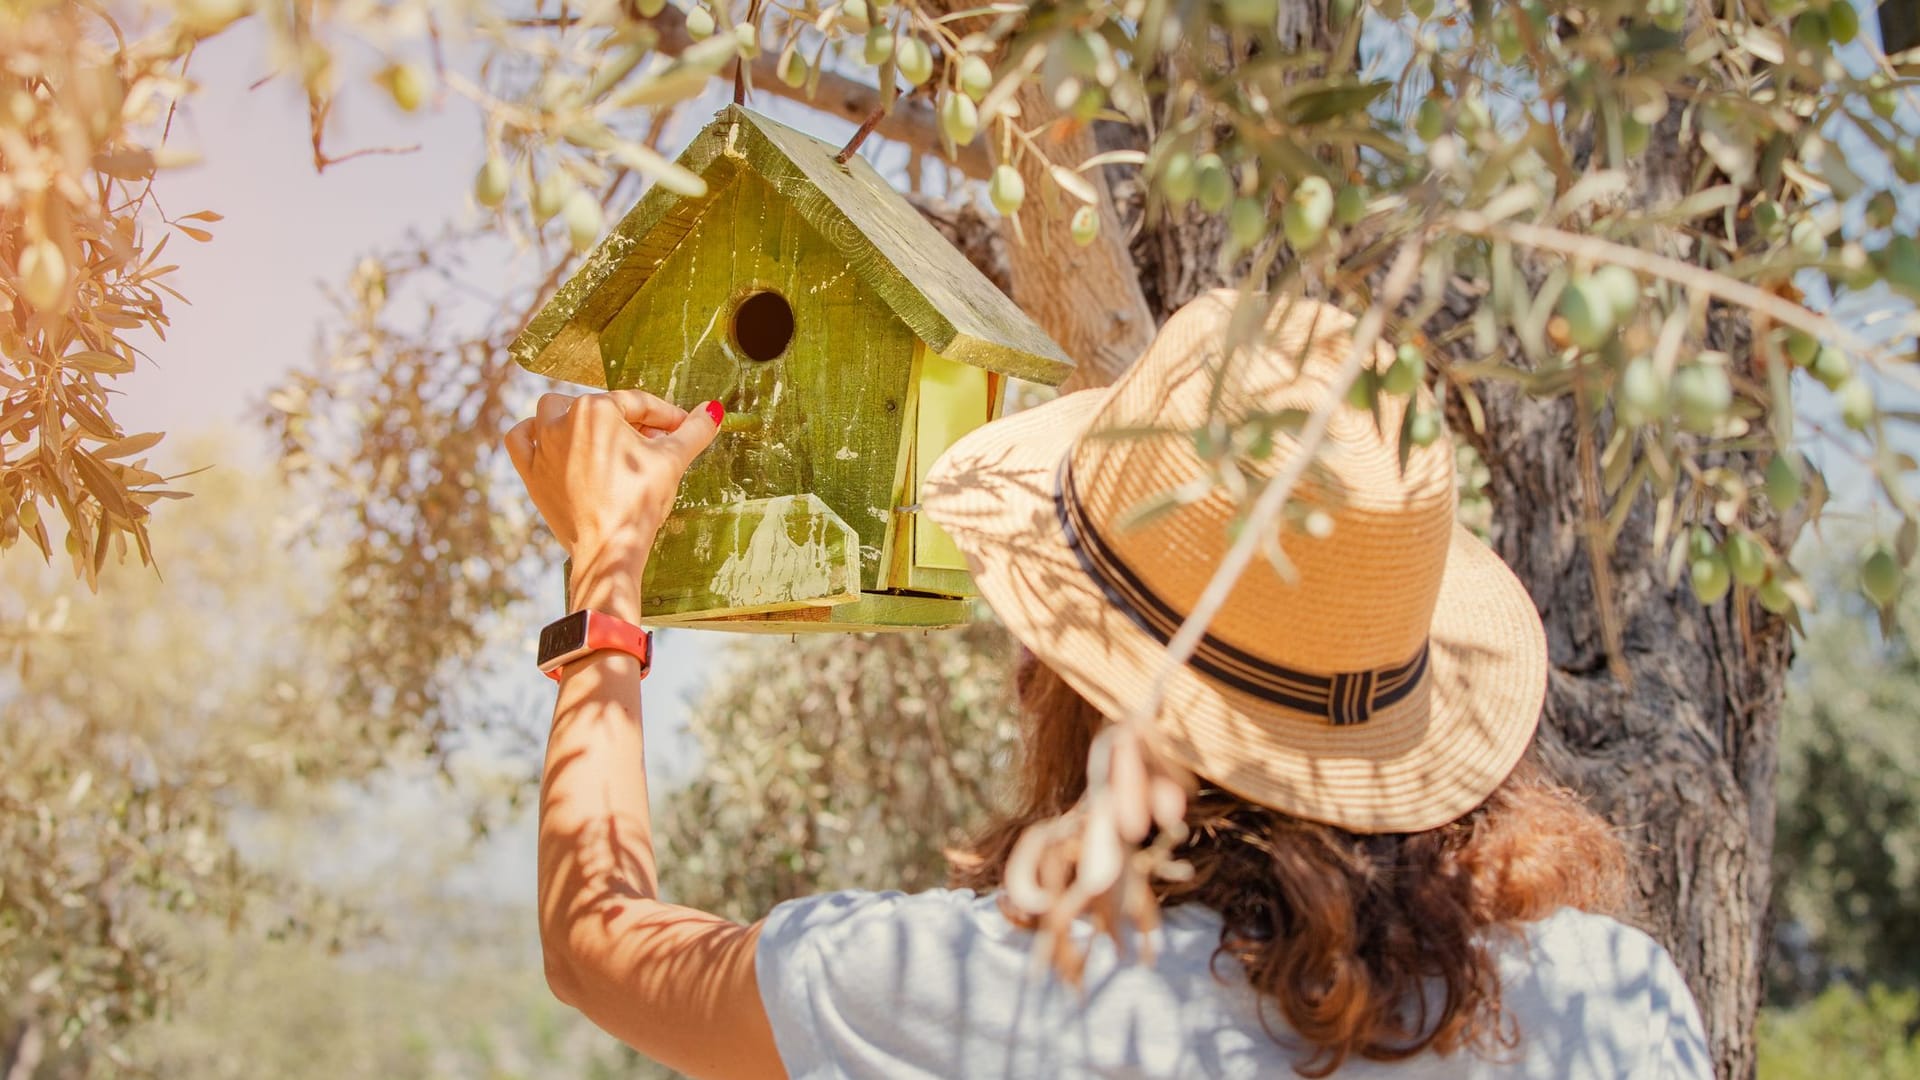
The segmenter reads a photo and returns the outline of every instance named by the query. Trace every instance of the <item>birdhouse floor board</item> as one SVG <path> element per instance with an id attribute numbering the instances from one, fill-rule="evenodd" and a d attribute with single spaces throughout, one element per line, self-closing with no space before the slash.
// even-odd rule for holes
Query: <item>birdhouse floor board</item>
<path id="1" fill-rule="evenodd" d="M 642 610 L 650 619 L 665 620 L 681 614 L 712 617 L 851 603 L 859 600 L 857 535 L 815 495 L 807 494 L 755 500 L 723 506 L 676 510 L 662 526 L 649 557 L 643 588 Z"/>
<path id="2" fill-rule="evenodd" d="M 843 633 L 938 630 L 965 625 L 974 620 L 973 604 L 967 600 L 874 593 L 866 593 L 855 602 L 833 606 L 721 618 L 666 619 L 646 618 L 647 625 L 680 629 L 698 629 L 770 634 Z"/>

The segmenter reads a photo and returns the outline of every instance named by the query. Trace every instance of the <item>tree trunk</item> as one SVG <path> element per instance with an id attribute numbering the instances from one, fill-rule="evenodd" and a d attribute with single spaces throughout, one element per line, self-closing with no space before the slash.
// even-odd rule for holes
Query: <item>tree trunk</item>
<path id="1" fill-rule="evenodd" d="M 1634 854 L 1632 918 L 1671 950 L 1700 1004 L 1719 1075 L 1735 1079 L 1754 1075 L 1753 1023 L 1760 1003 L 1773 831 L 1776 734 L 1790 644 L 1783 624 L 1737 593 L 1709 608 L 1697 603 L 1686 583 L 1667 584 L 1663 557 L 1653 549 L 1650 499 L 1636 507 L 1608 563 L 1609 591 L 1622 633 L 1621 652 L 1629 682 L 1616 677 L 1608 663 L 1584 523 L 1583 486 L 1598 479 L 1581 475 L 1571 400 L 1530 400 L 1508 388 L 1487 397 L 1487 435 L 1478 441 L 1492 475 L 1495 547 L 1528 587 L 1546 623 L 1552 666 L 1540 747 L 1545 762 L 1625 831 Z"/>

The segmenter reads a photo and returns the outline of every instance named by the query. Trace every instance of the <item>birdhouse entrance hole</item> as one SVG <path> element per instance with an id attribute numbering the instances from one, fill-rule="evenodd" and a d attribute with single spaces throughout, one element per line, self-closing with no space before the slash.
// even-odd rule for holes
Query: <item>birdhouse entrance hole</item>
<path id="1" fill-rule="evenodd" d="M 781 355 L 791 342 L 795 331 L 795 317 L 792 307 L 784 297 L 772 290 L 762 290 L 749 294 L 741 300 L 735 310 L 732 323 L 733 341 L 745 355 L 756 361 L 770 361 Z"/>

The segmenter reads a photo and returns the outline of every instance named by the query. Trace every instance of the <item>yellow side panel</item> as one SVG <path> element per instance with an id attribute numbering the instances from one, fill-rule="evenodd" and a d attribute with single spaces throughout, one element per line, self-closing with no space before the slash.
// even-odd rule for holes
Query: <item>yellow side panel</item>
<path id="1" fill-rule="evenodd" d="M 930 466 L 954 441 L 990 420 L 993 394 L 988 371 L 938 356 L 923 346 L 917 415 L 917 439 L 913 456 L 915 493 L 922 489 Z M 966 560 L 949 536 L 923 514 L 915 515 L 914 564 L 920 567 L 966 571 Z"/>

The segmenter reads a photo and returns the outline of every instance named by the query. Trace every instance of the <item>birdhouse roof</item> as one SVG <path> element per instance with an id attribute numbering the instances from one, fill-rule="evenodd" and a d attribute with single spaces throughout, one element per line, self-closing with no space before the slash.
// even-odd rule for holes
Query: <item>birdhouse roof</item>
<path id="1" fill-rule="evenodd" d="M 531 371 L 586 385 L 604 386 L 606 378 L 598 340 L 602 330 L 673 252 L 708 206 L 744 169 L 761 177 L 835 248 L 872 292 L 933 351 L 952 360 L 1023 379 L 1057 385 L 1072 371 L 1073 363 L 1033 321 L 987 279 L 860 156 L 836 162 L 837 148 L 737 105 L 726 108 L 690 144 L 678 162 L 705 182 L 703 194 L 679 194 L 658 183 L 600 244 L 510 346 L 512 357 Z"/>

